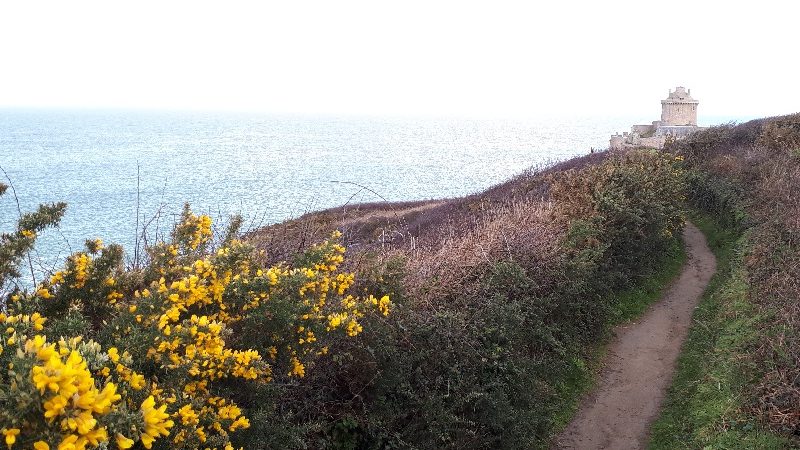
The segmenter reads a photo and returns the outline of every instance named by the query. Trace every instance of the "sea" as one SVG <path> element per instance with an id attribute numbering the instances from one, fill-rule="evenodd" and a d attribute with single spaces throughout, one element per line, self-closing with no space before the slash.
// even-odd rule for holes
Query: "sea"
<path id="1" fill-rule="evenodd" d="M 21 212 L 34 210 L 38 204 L 63 201 L 69 206 L 59 226 L 42 234 L 34 254 L 36 270 L 45 273 L 61 263 L 67 255 L 80 249 L 86 239 L 101 238 L 105 242 L 123 244 L 129 259 L 144 230 L 151 242 L 169 232 L 185 202 L 197 213 L 209 214 L 221 230 L 235 213 L 243 217 L 246 230 L 282 221 L 316 210 L 360 202 L 416 200 L 462 196 L 488 188 L 526 170 L 605 148 L 611 133 L 627 130 L 642 117 L 583 117 L 491 120 L 481 119 L 281 115 L 241 113 L 0 109 L 0 182 L 14 186 L 0 200 L 0 232 L 13 232 Z"/>

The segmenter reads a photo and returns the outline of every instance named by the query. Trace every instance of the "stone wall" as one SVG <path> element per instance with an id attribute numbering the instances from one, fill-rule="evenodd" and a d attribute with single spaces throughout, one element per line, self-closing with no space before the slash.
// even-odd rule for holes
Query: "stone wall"
<path id="1" fill-rule="evenodd" d="M 663 148 L 666 140 L 666 136 L 655 136 L 647 138 L 639 138 L 636 146 L 643 147 L 659 149 Z"/>
<path id="2" fill-rule="evenodd" d="M 613 135 L 610 140 L 609 144 L 610 144 L 609 148 L 613 150 L 628 148 L 637 148 L 641 147 L 661 149 L 664 145 L 666 140 L 666 135 L 658 135 L 650 137 L 642 137 L 635 133 L 626 133 L 623 135 Z"/>
<path id="3" fill-rule="evenodd" d="M 632 131 L 633 133 L 637 133 L 641 135 L 645 135 L 651 133 L 655 131 L 655 128 L 651 125 L 647 124 L 649 125 L 633 125 L 632 127 Z"/>
<path id="4" fill-rule="evenodd" d="M 620 149 L 624 147 L 625 138 L 621 135 L 616 134 L 611 136 L 610 141 L 610 149 Z"/>
<path id="5" fill-rule="evenodd" d="M 694 126 L 662 126 L 657 129 L 657 135 L 667 136 L 668 135 L 675 137 L 684 137 L 698 129 L 698 127 Z"/>

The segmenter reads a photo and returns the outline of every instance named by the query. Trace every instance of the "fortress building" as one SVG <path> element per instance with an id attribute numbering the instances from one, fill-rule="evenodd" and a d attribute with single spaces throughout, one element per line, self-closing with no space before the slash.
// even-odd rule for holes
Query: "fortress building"
<path id="1" fill-rule="evenodd" d="M 699 102 L 691 97 L 690 91 L 679 85 L 674 91 L 670 90 L 667 98 L 661 101 L 662 109 L 661 120 L 647 125 L 633 125 L 630 133 L 616 134 L 610 138 L 610 148 L 615 149 L 641 147 L 662 148 L 667 139 L 679 139 L 699 129 L 697 125 L 697 107 Z"/>

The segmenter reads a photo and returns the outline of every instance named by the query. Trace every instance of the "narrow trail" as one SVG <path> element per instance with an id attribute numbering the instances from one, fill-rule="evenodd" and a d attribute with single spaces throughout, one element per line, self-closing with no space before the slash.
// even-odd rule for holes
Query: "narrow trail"
<path id="1" fill-rule="evenodd" d="M 657 418 L 663 398 L 672 378 L 677 357 L 688 332 L 693 311 L 716 269 L 716 259 L 708 247 L 704 235 L 693 225 L 687 222 L 683 236 L 688 258 L 680 275 L 667 290 L 661 300 L 653 304 L 637 322 L 619 328 L 609 350 L 596 387 L 582 402 L 576 416 L 556 440 L 555 447 L 563 449 L 642 449 L 647 445 L 650 425 Z"/>

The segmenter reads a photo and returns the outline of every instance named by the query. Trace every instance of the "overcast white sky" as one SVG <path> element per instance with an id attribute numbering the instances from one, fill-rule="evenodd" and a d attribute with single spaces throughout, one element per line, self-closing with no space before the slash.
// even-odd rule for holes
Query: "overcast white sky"
<path id="1" fill-rule="evenodd" d="M 210 2 L 188 1 L 75 1 L 5 1 L 0 4 L 0 106 L 252 110 L 272 112 L 427 115 L 526 116 L 592 114 L 657 116 L 669 88 L 684 84 L 700 102 L 700 115 L 763 116 L 800 111 L 800 60 L 798 56 L 800 2 L 794 1 L 557 1 L 352 1 Z"/>

